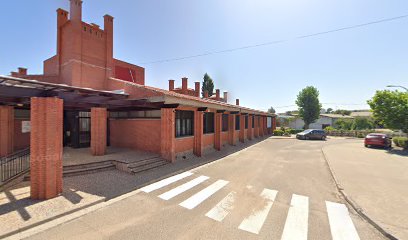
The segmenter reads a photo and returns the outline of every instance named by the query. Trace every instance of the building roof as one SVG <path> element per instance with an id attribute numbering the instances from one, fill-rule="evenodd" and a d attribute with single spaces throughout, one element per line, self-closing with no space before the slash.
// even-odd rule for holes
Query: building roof
<path id="1" fill-rule="evenodd" d="M 275 116 L 275 114 L 271 114 L 266 112 L 240 106 L 229 104 L 224 102 L 218 101 L 211 99 L 203 98 L 187 95 L 154 87 L 139 84 L 125 81 L 119 79 L 109 78 L 114 81 L 118 81 L 136 88 L 147 91 L 151 91 L 160 95 L 164 98 L 159 98 L 156 96 L 147 99 L 151 101 L 162 101 L 168 104 L 179 104 L 196 107 L 204 107 L 213 108 L 218 110 L 235 111 L 239 111 L 244 113 L 255 114 L 259 114 L 271 116 Z"/>
<path id="2" fill-rule="evenodd" d="M 356 112 L 351 112 L 351 115 L 349 116 L 356 117 L 372 117 L 372 112 L 368 111 L 361 111 Z"/>
<path id="3" fill-rule="evenodd" d="M 338 114 L 320 114 L 320 116 L 331 118 L 342 119 L 354 119 L 354 117 L 346 115 Z"/>

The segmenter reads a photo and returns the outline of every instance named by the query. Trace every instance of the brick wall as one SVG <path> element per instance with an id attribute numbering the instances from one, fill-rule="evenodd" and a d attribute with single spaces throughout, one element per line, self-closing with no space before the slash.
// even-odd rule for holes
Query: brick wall
<path id="1" fill-rule="evenodd" d="M 15 119 L 14 124 L 14 151 L 20 150 L 25 148 L 29 147 L 30 143 L 30 133 L 22 133 L 22 121 L 29 121 L 31 120 L 27 120 Z"/>
<path id="2" fill-rule="evenodd" d="M 215 134 L 211 133 L 212 134 L 204 134 L 203 137 L 203 143 L 204 147 L 211 146 L 215 145 L 214 144 L 214 138 Z"/>
<path id="3" fill-rule="evenodd" d="M 192 151 L 194 147 L 194 137 L 192 136 L 190 137 L 188 137 L 176 138 L 175 142 L 176 150 L 175 148 L 176 153 L 179 153 L 189 151 L 191 150 Z"/>
<path id="4" fill-rule="evenodd" d="M 110 122 L 110 140 L 111 146 L 129 148 L 152 152 L 156 153 L 160 153 L 160 143 L 161 139 L 160 124 L 160 119 L 111 119 Z"/>

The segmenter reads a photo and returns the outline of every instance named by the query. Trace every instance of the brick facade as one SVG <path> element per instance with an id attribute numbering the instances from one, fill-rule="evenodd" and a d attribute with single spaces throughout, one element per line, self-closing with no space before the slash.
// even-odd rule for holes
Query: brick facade
<path id="1" fill-rule="evenodd" d="M 239 141 L 243 143 L 245 142 L 245 117 L 244 115 L 240 115 L 240 128 L 239 137 Z"/>
<path id="2" fill-rule="evenodd" d="M 105 155 L 106 151 L 107 141 L 107 109 L 105 108 L 91 108 L 91 151 L 92 155 L 96 156 L 100 156 Z"/>
<path id="3" fill-rule="evenodd" d="M 204 113 L 201 111 L 195 111 L 194 116 L 194 149 L 193 151 L 196 156 L 201 157 L 203 152 L 203 119 Z"/>
<path id="4" fill-rule="evenodd" d="M 14 134 L 14 108 L 10 106 L 0 106 L 0 157 L 2 157 L 10 154 L 13 152 Z"/>
<path id="5" fill-rule="evenodd" d="M 175 162 L 175 109 L 171 108 L 162 108 L 161 111 L 161 156 L 165 159 L 171 162 Z"/>
<path id="6" fill-rule="evenodd" d="M 63 125 L 63 100 L 56 98 L 31 98 L 31 139 L 30 144 L 31 192 L 31 199 L 50 199 L 62 193 L 62 152 L 63 145 L 62 141 Z"/>

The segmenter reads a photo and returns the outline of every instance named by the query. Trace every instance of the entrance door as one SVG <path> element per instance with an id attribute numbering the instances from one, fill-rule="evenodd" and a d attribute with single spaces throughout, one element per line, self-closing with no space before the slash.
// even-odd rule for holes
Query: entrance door
<path id="1" fill-rule="evenodd" d="M 83 148 L 90 147 L 90 141 L 91 135 L 90 133 L 91 129 L 90 112 L 68 111 L 64 111 L 64 146 L 68 146 L 74 148 Z"/>

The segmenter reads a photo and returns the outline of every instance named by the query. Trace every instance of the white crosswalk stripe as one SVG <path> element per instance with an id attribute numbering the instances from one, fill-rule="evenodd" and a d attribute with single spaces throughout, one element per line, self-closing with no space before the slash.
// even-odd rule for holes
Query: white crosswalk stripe
<path id="1" fill-rule="evenodd" d="M 181 206 L 188 209 L 192 209 L 194 208 L 201 203 L 228 184 L 230 182 L 223 180 L 219 180 L 214 183 L 206 188 L 202 190 L 186 200 L 179 204 Z"/>
<path id="2" fill-rule="evenodd" d="M 200 176 L 190 181 L 175 188 L 160 195 L 158 197 L 164 200 L 168 200 L 190 189 L 209 179 L 209 177 L 205 176 Z"/>
<path id="3" fill-rule="evenodd" d="M 208 212 L 207 211 L 206 216 L 214 220 L 221 222 L 230 212 L 234 207 L 235 198 L 236 192 L 231 192 L 223 199 L 213 208 Z"/>
<path id="4" fill-rule="evenodd" d="M 180 174 L 179 174 L 162 180 L 144 187 L 140 189 L 142 191 L 148 193 L 156 190 L 168 185 L 172 183 L 180 180 L 186 177 L 193 175 L 193 173 L 189 172 L 185 172 Z"/>
<path id="5" fill-rule="evenodd" d="M 343 204 L 335 203 L 326 201 L 326 205 L 332 237 L 333 240 L 358 240 L 360 239 L 353 223 L 349 214 L 347 207 Z"/>
<path id="6" fill-rule="evenodd" d="M 307 240 L 308 232 L 308 224 L 309 204 L 308 197 L 299 195 L 293 194 L 285 225 L 282 236 L 281 240 Z"/>
<path id="7" fill-rule="evenodd" d="M 262 209 L 255 212 L 251 215 L 243 220 L 239 226 L 238 228 L 242 230 L 250 232 L 256 234 L 258 234 L 262 227 L 272 206 L 278 192 L 277 190 L 264 189 L 262 193 L 261 192 L 261 197 L 265 199 L 266 201 L 266 205 Z"/>

